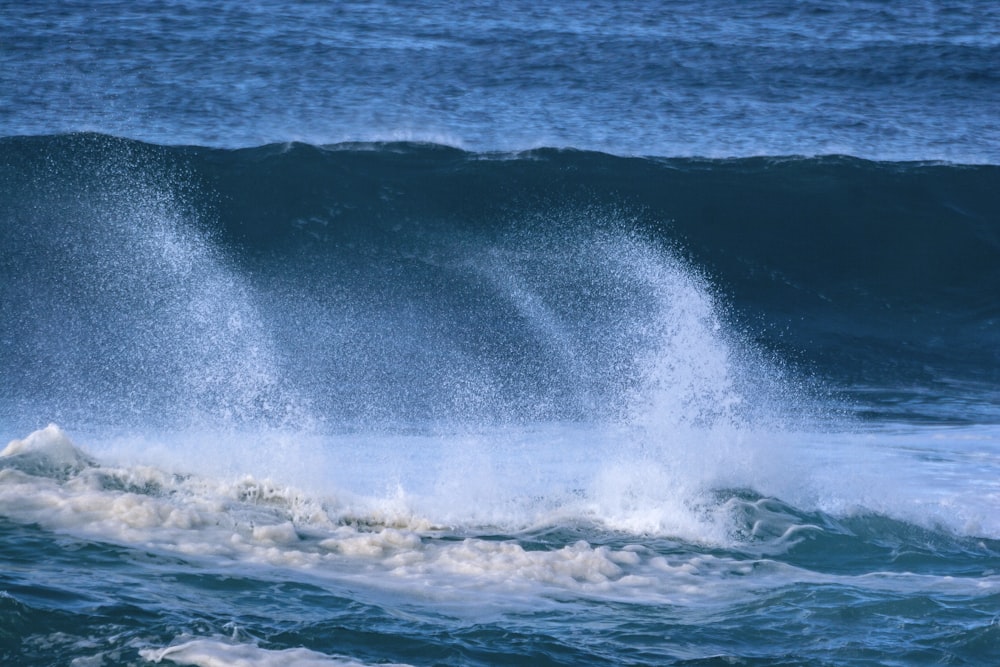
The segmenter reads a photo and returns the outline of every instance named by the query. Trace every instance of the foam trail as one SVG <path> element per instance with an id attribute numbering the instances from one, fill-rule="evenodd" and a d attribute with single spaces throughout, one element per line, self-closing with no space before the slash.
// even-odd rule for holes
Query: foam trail
<path id="1" fill-rule="evenodd" d="M 250 667 L 283 667 L 289 665 L 300 667 L 365 667 L 365 663 L 358 662 L 350 659 L 330 656 L 302 648 L 278 650 L 265 649 L 252 644 L 238 644 L 211 639 L 187 639 L 189 640 L 161 649 L 143 649 L 138 653 L 145 659 L 158 664 L 164 660 L 179 665 L 192 665 L 198 667 L 220 667 L 229 666 Z"/>

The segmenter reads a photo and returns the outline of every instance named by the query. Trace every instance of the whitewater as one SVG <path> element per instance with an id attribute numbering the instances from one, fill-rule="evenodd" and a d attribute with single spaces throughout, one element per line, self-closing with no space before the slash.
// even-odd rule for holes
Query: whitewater
<path id="1" fill-rule="evenodd" d="M 998 9 L 990 2 L 739 4 L 719 1 L 654 8 L 593 1 L 547 7 L 387 3 L 221 3 L 213 12 L 195 3 L 48 2 L 3 6 L 0 23 L 0 663 L 16 665 L 794 665 L 993 664 L 1000 661 L 1000 147 L 997 120 Z"/>

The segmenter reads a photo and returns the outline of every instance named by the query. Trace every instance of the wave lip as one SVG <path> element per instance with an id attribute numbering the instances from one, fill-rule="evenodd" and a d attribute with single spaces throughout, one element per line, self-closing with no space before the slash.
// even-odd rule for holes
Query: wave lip
<path id="1" fill-rule="evenodd" d="M 11 441 L 0 453 L 0 459 L 4 459 L 3 467 L 11 467 L 37 475 L 54 475 L 64 478 L 77 473 L 95 464 L 95 461 L 75 446 L 61 429 L 53 423 L 45 428 L 34 432 L 23 439 Z"/>

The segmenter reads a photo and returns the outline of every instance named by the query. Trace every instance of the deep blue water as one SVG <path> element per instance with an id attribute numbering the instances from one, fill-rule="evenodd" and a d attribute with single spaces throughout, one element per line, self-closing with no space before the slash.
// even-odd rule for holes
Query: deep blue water
<path id="1" fill-rule="evenodd" d="M 717 157 L 835 153 L 887 160 L 937 159 L 995 164 L 1000 160 L 998 70 L 1000 9 L 990 0 L 834 2 L 805 1 L 621 3 L 612 1 L 464 3 L 460 11 L 448 2 L 219 2 L 210 7 L 175 1 L 133 3 L 80 1 L 5 3 L 0 22 L 1 126 L 11 135 L 90 130 L 161 143 L 245 147 L 292 139 L 317 144 L 347 141 L 413 140 L 452 144 L 473 150 L 514 150 L 542 146 L 574 147 L 614 153 Z"/>
<path id="2" fill-rule="evenodd" d="M 0 2 L 0 437 L 12 442 L 0 455 L 0 662 L 21 665 L 449 665 L 994 664 L 1000 659 L 1000 12 L 994 2 L 528 3 L 200 3 Z"/>

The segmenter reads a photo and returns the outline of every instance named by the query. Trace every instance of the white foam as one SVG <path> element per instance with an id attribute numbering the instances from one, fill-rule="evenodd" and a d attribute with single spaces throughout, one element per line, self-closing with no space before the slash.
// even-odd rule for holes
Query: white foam
<path id="1" fill-rule="evenodd" d="M 727 503 L 670 486 L 677 472 L 624 466 L 603 473 L 587 487 L 562 496 L 507 506 L 511 516 L 549 526 L 604 526 L 620 533 L 616 547 L 583 541 L 545 546 L 516 538 L 516 530 L 495 528 L 476 522 L 477 512 L 452 510 L 451 519 L 464 516 L 466 522 L 447 525 L 436 512 L 450 499 L 412 497 L 396 493 L 380 498 L 336 491 L 322 496 L 246 475 L 231 480 L 168 472 L 156 467 L 88 464 L 69 473 L 48 474 L 48 468 L 18 468 L 20 455 L 49 452 L 54 458 L 88 459 L 57 427 L 48 427 L 8 447 L 0 460 L 0 514 L 14 521 L 38 524 L 51 530 L 198 559 L 219 567 L 278 568 L 309 576 L 426 597 L 468 608 L 494 601 L 500 607 L 515 604 L 536 605 L 544 597 L 569 595 L 678 604 L 718 599 L 795 581 L 828 581 L 881 589 L 974 588 L 980 593 L 1000 589 L 1000 577 L 982 577 L 973 582 L 962 578 L 879 575 L 848 577 L 818 574 L 768 560 L 768 553 L 780 553 L 815 530 L 779 503 L 731 499 Z M 758 553 L 757 558 L 709 556 L 685 549 L 668 557 L 645 546 L 653 536 L 692 536 L 689 541 L 738 546 L 745 553 Z M 948 502 L 965 502 L 961 520 L 975 514 L 981 527 L 995 528 L 996 518 L 984 515 L 990 500 L 944 494 L 943 499 L 924 498 L 916 513 L 924 513 L 932 502 L 944 513 Z M 485 532 L 510 535 L 506 539 L 478 537 Z M 900 493 L 904 505 L 922 497 Z M 738 531 L 734 529 L 742 512 L 749 517 Z M 880 497 L 888 505 L 891 494 L 882 491 Z M 631 545 L 620 541 L 631 533 Z"/>
<path id="2" fill-rule="evenodd" d="M 365 667 L 365 664 L 348 658 L 331 656 L 303 648 L 277 650 L 265 649 L 253 644 L 239 643 L 232 643 L 211 639 L 191 639 L 162 649 L 144 649 L 139 652 L 144 659 L 152 662 L 159 663 L 165 660 L 179 665 L 191 665 L 199 667 Z"/>
<path id="3" fill-rule="evenodd" d="M 11 441 L 0 453 L 0 457 L 30 456 L 42 458 L 54 465 L 71 467 L 86 464 L 89 460 L 84 453 L 75 446 L 61 429 L 53 423 L 48 426 L 32 433 L 23 439 Z"/>
<path id="4" fill-rule="evenodd" d="M 324 578 L 375 574 L 380 584 L 406 588 L 432 580 L 443 590 L 489 590 L 534 594 L 538 586 L 585 594 L 625 594 L 650 580 L 640 572 L 650 566 L 638 551 L 597 546 L 581 541 L 560 548 L 531 550 L 512 539 L 451 538 L 415 513 L 411 521 L 390 513 L 397 526 L 378 522 L 381 510 L 377 499 L 322 500 L 276 484 L 245 477 L 229 482 L 190 475 L 178 475 L 143 466 L 121 468 L 92 465 L 67 478 L 31 474 L 15 468 L 0 469 L 0 512 L 8 518 L 93 538 L 203 558 L 219 564 L 232 563 L 305 570 Z M 63 432 L 53 428 L 25 439 L 31 442 L 49 441 L 73 447 Z"/>

